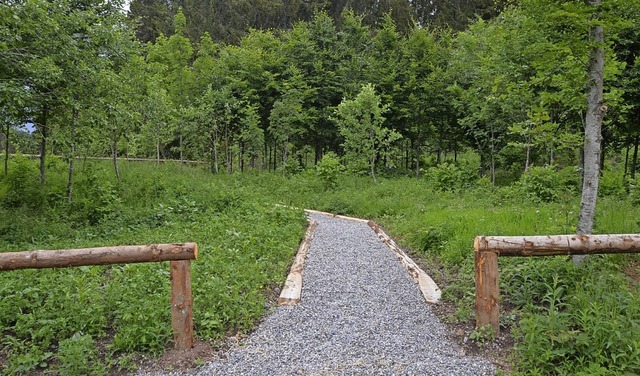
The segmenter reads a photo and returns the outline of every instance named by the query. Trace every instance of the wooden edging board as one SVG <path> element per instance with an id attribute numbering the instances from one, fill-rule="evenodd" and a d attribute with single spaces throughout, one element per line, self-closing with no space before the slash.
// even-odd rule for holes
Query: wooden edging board
<path id="1" fill-rule="evenodd" d="M 431 303 L 437 303 L 441 297 L 441 291 L 437 285 L 430 276 L 423 271 L 380 227 L 379 225 L 372 221 L 367 221 L 368 224 L 378 236 L 382 242 L 386 244 L 396 255 L 407 270 L 409 274 L 417 284 L 426 302 Z"/>
<path id="2" fill-rule="evenodd" d="M 299 303 L 301 299 L 302 283 L 302 274 L 304 269 L 304 265 L 315 229 L 319 223 L 311 221 L 308 226 L 303 240 L 300 245 L 282 291 L 278 300 L 278 305 L 295 305 Z"/>
<path id="3" fill-rule="evenodd" d="M 336 218 L 363 223 L 367 223 L 378 236 L 382 242 L 388 246 L 396 255 L 400 261 L 405 267 L 410 275 L 417 284 L 426 302 L 431 303 L 437 303 L 441 297 L 441 291 L 437 285 L 430 276 L 423 271 L 375 222 L 364 219 L 333 214 L 325 212 L 305 209 L 305 212 L 315 214 L 330 216 Z M 317 223 L 313 220 L 309 225 L 305 238 L 301 244 L 297 255 L 280 296 L 278 300 L 278 305 L 294 305 L 299 303 L 301 299 L 302 281 L 302 272 L 310 243 Z"/>

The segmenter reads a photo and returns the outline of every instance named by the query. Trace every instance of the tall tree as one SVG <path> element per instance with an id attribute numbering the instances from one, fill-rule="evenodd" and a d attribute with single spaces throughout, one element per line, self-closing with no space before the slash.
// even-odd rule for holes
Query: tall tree
<path id="1" fill-rule="evenodd" d="M 603 119 L 607 111 L 607 107 L 604 102 L 603 92 L 604 82 L 604 66 L 605 62 L 604 49 L 604 29 L 601 23 L 602 13 L 600 0 L 592 0 L 588 2 L 593 8 L 593 21 L 590 32 L 590 37 L 592 45 L 589 60 L 588 74 L 590 79 L 587 101 L 587 109 L 585 117 L 584 146 L 583 150 L 584 160 L 583 185 L 582 189 L 581 206 L 577 230 L 578 235 L 592 234 L 595 215 L 600 173 L 602 128 Z M 585 259 L 586 255 L 578 255 L 573 257 L 574 263 L 578 264 Z"/>
<path id="2" fill-rule="evenodd" d="M 363 162 L 368 169 L 374 182 L 376 181 L 376 162 L 380 154 L 395 141 L 401 138 L 401 134 L 382 126 L 385 120 L 384 113 L 388 111 L 388 106 L 381 103 L 380 96 L 376 94 L 372 84 L 366 84 L 355 98 L 351 100 L 345 98 L 338 106 L 335 111 L 335 121 L 338 125 L 340 133 L 344 140 L 343 145 L 350 163 L 357 164 Z"/>

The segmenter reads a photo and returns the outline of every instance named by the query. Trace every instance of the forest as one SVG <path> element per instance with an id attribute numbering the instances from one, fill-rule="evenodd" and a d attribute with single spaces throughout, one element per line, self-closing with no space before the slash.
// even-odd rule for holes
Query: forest
<path id="1" fill-rule="evenodd" d="M 273 205 L 312 208 L 378 220 L 425 264 L 437 270 L 436 281 L 449 284 L 443 295 L 457 310 L 445 318 L 457 324 L 472 321 L 473 237 L 482 234 L 506 235 L 576 233 L 582 183 L 590 171 L 599 176 L 598 207 L 586 232 L 638 233 L 640 181 L 637 177 L 640 136 L 640 1 L 611 0 L 343 1 L 55 0 L 7 0 L 0 4 L 0 219 L 0 245 L 4 251 L 197 240 L 204 257 L 195 267 L 197 336 L 215 342 L 227 334 L 248 331 L 264 312 L 265 292 L 277 287 L 304 227 L 303 211 Z M 0 275 L 0 373 L 21 374 L 37 371 L 82 375 L 134 370 L 141 354 L 160 354 L 170 340 L 167 312 L 161 310 L 168 286 L 162 266 L 122 266 Z M 505 306 L 501 325 L 516 344 L 508 361 L 513 372 L 525 374 L 640 374 L 640 317 L 639 303 L 635 256 L 597 257 L 581 268 L 561 259 L 501 261 Z M 601 115 L 600 154 L 587 153 L 585 134 L 592 113 L 593 51 L 602 53 L 601 98 L 595 111 Z M 481 330 L 471 330 L 469 337 L 480 349 L 495 338 Z M 145 299 L 149 303 L 143 316 L 128 304 Z M 117 287 L 127 284 L 141 291 L 123 293 Z M 50 284 L 67 286 L 65 291 L 47 291 Z M 64 301 L 72 291 L 79 297 L 69 306 Z"/>
<path id="2" fill-rule="evenodd" d="M 382 13 L 373 25 L 365 24 L 366 17 L 349 8 L 336 15 L 320 10 L 307 21 L 297 21 L 288 29 L 247 29 L 237 43 L 214 39 L 209 31 L 190 39 L 192 23 L 180 6 L 176 9 L 170 34 L 159 33 L 153 42 L 136 40 L 134 23 L 115 2 L 87 1 L 29 1 L 3 5 L 2 84 L 4 150 L 41 155 L 52 152 L 69 160 L 71 177 L 75 158 L 88 156 L 194 160 L 206 162 L 214 173 L 252 170 L 293 172 L 317 163 L 329 150 L 343 157 L 347 168 L 357 173 L 378 170 L 393 174 L 413 171 L 417 175 L 428 157 L 435 156 L 435 163 L 469 148 L 481 156 L 480 176 L 488 176 L 493 183 L 508 183 L 518 178 L 530 165 L 579 166 L 588 79 L 587 66 L 590 50 L 589 25 L 595 22 L 592 8 L 577 2 L 521 2 L 507 7 L 488 21 L 478 18 L 463 32 L 437 23 L 422 26 L 415 20 L 411 28 L 399 28 L 391 12 Z M 605 26 L 604 94 L 607 108 L 601 137 L 605 152 L 626 151 L 628 172 L 634 177 L 637 164 L 638 129 L 634 126 L 639 112 L 637 96 L 638 11 L 633 2 L 610 2 L 597 19 Z M 371 111 L 373 133 L 349 126 L 349 117 L 366 116 L 358 111 Z M 155 26 L 167 18 L 134 18 Z M 24 124 L 34 124 L 35 134 L 25 136 Z"/>

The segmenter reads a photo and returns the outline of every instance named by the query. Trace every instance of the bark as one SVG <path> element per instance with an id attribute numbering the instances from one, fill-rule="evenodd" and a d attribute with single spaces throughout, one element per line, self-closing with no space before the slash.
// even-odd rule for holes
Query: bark
<path id="1" fill-rule="evenodd" d="M 491 326 L 496 337 L 500 332 L 499 320 L 500 302 L 499 280 L 498 259 L 498 255 L 493 252 L 481 252 L 475 251 L 475 276 L 476 290 L 475 297 L 476 319 L 476 324 L 478 328 L 487 325 Z"/>
<path id="2" fill-rule="evenodd" d="M 623 184 L 626 180 L 626 179 L 628 172 L 628 168 L 629 156 L 630 148 L 628 145 L 626 148 L 625 158 L 624 169 L 623 180 Z"/>
<path id="3" fill-rule="evenodd" d="M 604 31 L 602 25 L 597 25 L 592 28 L 590 35 L 593 45 L 590 55 L 588 75 L 590 79 L 587 102 L 588 106 L 585 118 L 584 157 L 584 168 L 581 206 L 577 231 L 578 236 L 592 233 L 595 214 L 600 172 L 601 134 L 602 122 L 607 110 L 603 97 L 604 51 L 602 46 L 604 42 Z M 573 256 L 573 262 L 578 265 L 583 262 L 586 256 Z M 600 5 L 600 0 L 594 0 L 589 3 L 596 8 Z M 599 14 L 594 15 L 599 18 Z"/>
<path id="4" fill-rule="evenodd" d="M 40 182 L 41 186 L 45 186 L 46 182 L 45 168 L 46 156 L 46 152 L 48 132 L 47 119 L 48 121 L 48 108 L 46 104 L 45 104 L 42 110 L 38 125 L 40 130 L 41 135 L 40 152 L 40 163 L 39 167 L 40 175 Z"/>
<path id="5" fill-rule="evenodd" d="M 220 173 L 219 172 L 218 161 L 217 139 L 217 132 L 214 132 L 211 139 L 212 147 L 211 146 L 212 160 L 212 167 L 211 171 L 216 174 Z"/>
<path id="6" fill-rule="evenodd" d="M 477 236 L 474 243 L 476 252 L 492 252 L 502 256 L 547 256 L 570 255 L 606 254 L 627 253 L 640 253 L 640 234 L 612 234 L 608 235 L 564 235 L 542 236 Z"/>
<path id="7" fill-rule="evenodd" d="M 10 143 L 10 125 L 8 124 L 6 126 L 5 141 L 5 145 L 4 166 L 4 175 L 6 176 L 8 173 L 8 166 Z"/>
<path id="8" fill-rule="evenodd" d="M 194 340 L 193 335 L 193 321 L 192 314 L 193 302 L 191 281 L 190 264 L 190 260 L 171 260 L 170 265 L 171 289 L 171 310 L 174 347 L 177 350 L 187 350 L 192 348 Z"/>
<path id="9" fill-rule="evenodd" d="M 531 136 L 528 136 L 527 138 L 526 157 L 524 173 L 528 172 L 529 167 L 530 165 L 531 145 Z"/>
<path id="10" fill-rule="evenodd" d="M 416 145 L 415 154 L 416 158 L 416 162 L 415 171 L 416 177 L 419 177 L 420 175 L 420 169 L 421 153 L 421 149 L 420 145 Z"/>
<path id="11" fill-rule="evenodd" d="M 631 179 L 635 179 L 635 174 L 637 167 L 638 154 L 638 150 L 640 142 L 640 135 L 636 135 L 634 142 L 634 149 L 632 162 L 631 171 Z"/>
<path id="12" fill-rule="evenodd" d="M 73 198 L 73 183 L 75 163 L 76 152 L 75 135 L 76 128 L 78 120 L 78 110 L 74 108 L 72 112 L 72 120 L 70 124 L 71 132 L 70 136 L 71 140 L 71 150 L 69 158 L 69 169 L 68 173 L 67 194 L 68 203 L 71 203 Z"/>
<path id="13" fill-rule="evenodd" d="M 154 262 L 176 260 L 189 260 L 197 258 L 197 243 L 177 243 L 175 244 L 159 244 L 128 246 L 91 248 L 60 250 L 39 250 L 20 252 L 0 252 L 0 271 L 35 268 L 50 268 L 95 265 L 103 265 L 127 263 Z"/>

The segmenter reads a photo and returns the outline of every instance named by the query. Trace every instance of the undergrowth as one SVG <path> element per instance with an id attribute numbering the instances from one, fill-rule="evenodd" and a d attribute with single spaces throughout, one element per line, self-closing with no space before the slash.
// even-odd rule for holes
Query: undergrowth
<path id="1" fill-rule="evenodd" d="M 0 249 L 7 251 L 38 249 L 62 249 L 111 245 L 183 242 L 198 242 L 199 258 L 192 262 L 192 282 L 194 298 L 194 324 L 198 338 L 216 340 L 230 333 L 247 332 L 265 312 L 266 294 L 284 280 L 306 225 L 302 210 L 276 206 L 234 177 L 222 176 L 215 178 L 203 171 L 179 166 L 145 166 L 132 163 L 121 165 L 122 180 L 117 182 L 107 164 L 93 164 L 79 167 L 72 204 L 66 204 L 64 176 L 58 176 L 55 167 L 61 161 L 51 160 L 46 189 L 39 188 L 36 162 L 18 158 L 9 168 L 16 173 L 0 179 L 0 185 L 7 193 L 18 187 L 28 187 L 22 194 L 6 193 L 0 197 Z M 23 270 L 0 273 L 0 359 L 7 359 L 0 366 L 1 374 L 22 374 L 46 369 L 48 373 L 67 375 L 103 374 L 127 363 L 119 361 L 131 352 L 162 353 L 171 340 L 169 263 L 136 264 L 60 269 Z"/>
<path id="2" fill-rule="evenodd" d="M 426 169 L 421 177 L 380 178 L 376 184 L 370 178 L 347 176 L 334 163 L 318 172 L 309 169 L 290 176 L 253 173 L 215 176 L 192 167 L 122 164 L 122 181 L 115 180 L 107 164 L 89 164 L 79 167 L 73 204 L 65 203 L 64 165 L 58 160 L 49 161 L 50 184 L 40 190 L 35 162 L 19 158 L 11 163 L 9 176 L 0 178 L 0 245 L 3 250 L 49 249 L 107 245 L 197 241 L 201 257 L 192 263 L 196 335 L 213 340 L 235 332 L 249 331 L 265 310 L 265 291 L 282 283 L 305 226 L 302 207 L 373 219 L 382 224 L 403 246 L 434 261 L 440 268 L 427 271 L 445 284 L 443 298 L 459 307 L 453 319 L 467 322 L 473 319 L 473 239 L 479 235 L 540 235 L 574 233 L 579 210 L 579 191 L 573 169 L 534 168 L 511 185 L 493 188 L 486 178 L 477 180 L 470 165 L 451 163 Z M 170 341 L 168 265 L 158 263 L 50 270 L 28 270 L 0 273 L 0 324 L 3 328 L 0 355 L 8 360 L 1 371 L 6 374 L 19 374 L 46 368 L 51 374 L 100 374 L 127 364 L 131 352 L 161 353 Z M 577 268 L 565 257 L 525 258 L 500 258 L 503 331 L 511 331 L 517 341 L 513 362 L 516 373 L 536 375 L 623 375 L 640 373 L 640 301 L 636 283 L 621 272 L 636 256 L 593 256 L 584 268 Z M 605 171 L 596 220 L 596 233 L 635 233 L 639 231 L 638 186 L 634 181 L 623 183 L 618 171 Z M 478 341 L 490 339 L 488 335 L 478 335 Z"/>

